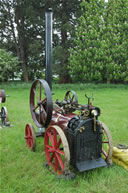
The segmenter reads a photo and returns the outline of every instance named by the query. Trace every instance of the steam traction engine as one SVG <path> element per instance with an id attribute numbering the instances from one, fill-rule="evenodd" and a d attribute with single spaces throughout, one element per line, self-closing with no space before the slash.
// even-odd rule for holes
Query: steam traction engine
<path id="1" fill-rule="evenodd" d="M 25 130 L 25 136 L 27 147 L 34 151 L 35 151 L 36 143 L 36 137 L 44 136 L 44 144 L 45 154 L 48 166 L 52 167 L 55 172 L 59 174 L 69 175 L 69 165 L 71 165 L 75 168 L 77 168 L 80 172 L 112 164 L 112 139 L 109 131 L 107 127 L 101 122 L 97 119 L 100 115 L 100 108 L 93 106 L 92 101 L 92 97 L 88 97 L 85 95 L 88 100 L 87 105 L 83 105 L 78 103 L 78 99 L 76 93 L 71 90 L 66 92 L 63 100 L 61 101 L 57 99 L 54 103 L 52 100 L 51 82 L 52 76 L 52 72 L 51 67 L 52 59 L 51 55 L 52 51 L 52 13 L 50 9 L 46 14 L 46 80 L 35 80 L 32 85 L 30 93 L 30 110 L 34 121 L 37 127 L 37 131 L 35 132 L 34 128 L 31 124 L 27 124 Z"/>
<path id="2" fill-rule="evenodd" d="M 6 107 L 4 105 L 2 108 L 1 106 L 0 114 L 1 122 L 2 126 L 9 126 L 10 125 L 8 121 L 8 112 Z M 5 103 L 6 99 L 5 91 L 4 90 L 0 90 L 0 103 Z"/>
<path id="3" fill-rule="evenodd" d="M 36 132 L 31 124 L 27 124 L 25 130 L 25 137 L 27 145 L 31 150 L 35 150 L 36 144 L 36 137 L 40 136 L 44 136 L 44 142 L 45 154 L 47 161 L 48 165 L 53 167 L 55 171 L 60 174 L 66 174 L 69 170 L 69 164 L 78 169 L 80 172 L 104 166 L 108 164 L 112 164 L 111 158 L 112 156 L 112 139 L 109 131 L 107 127 L 101 122 L 97 119 L 100 115 L 100 108 L 96 107 L 92 105 L 92 98 L 88 97 L 88 105 L 82 105 L 78 103 L 77 94 L 73 91 L 68 91 L 65 95 L 64 100 L 61 101 L 57 100 L 54 103 L 52 100 L 52 93 L 48 84 L 45 80 L 37 80 L 33 82 L 30 93 L 30 108 L 33 120 L 38 128 L 38 132 Z M 46 128 L 46 130 L 42 129 Z"/>

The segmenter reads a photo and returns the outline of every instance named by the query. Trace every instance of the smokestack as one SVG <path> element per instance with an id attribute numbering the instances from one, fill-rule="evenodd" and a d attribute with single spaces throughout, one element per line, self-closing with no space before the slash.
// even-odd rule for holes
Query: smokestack
<path id="1" fill-rule="evenodd" d="M 51 89 L 52 89 L 52 27 L 53 29 L 52 23 L 52 19 L 53 13 L 51 8 L 49 8 L 45 13 L 45 49 L 46 65 L 46 80 L 48 83 Z"/>

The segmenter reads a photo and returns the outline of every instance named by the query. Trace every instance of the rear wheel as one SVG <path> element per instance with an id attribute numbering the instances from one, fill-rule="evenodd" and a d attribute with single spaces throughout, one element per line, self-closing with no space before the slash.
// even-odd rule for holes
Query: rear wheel
<path id="1" fill-rule="evenodd" d="M 44 127 L 46 128 L 49 124 L 51 120 L 53 107 L 51 92 L 50 88 L 47 82 L 44 80 L 38 79 L 40 80 L 35 80 L 32 85 L 30 93 L 30 108 L 32 116 L 33 119 L 37 127 L 40 128 Z"/>
<path id="2" fill-rule="evenodd" d="M 103 132 L 102 135 L 102 153 L 103 157 L 109 166 L 110 165 L 112 164 L 112 154 L 113 148 L 112 141 L 112 137 L 109 130 L 104 123 L 101 122 L 102 132 Z"/>
<path id="3" fill-rule="evenodd" d="M 61 128 L 57 126 L 52 126 L 48 128 L 47 129 L 45 133 L 44 143 L 45 147 L 45 153 L 47 161 L 49 166 L 53 166 L 52 167 L 56 173 L 57 172 L 59 174 L 65 174 L 68 170 L 69 169 L 70 155 L 68 143 L 65 135 Z"/>

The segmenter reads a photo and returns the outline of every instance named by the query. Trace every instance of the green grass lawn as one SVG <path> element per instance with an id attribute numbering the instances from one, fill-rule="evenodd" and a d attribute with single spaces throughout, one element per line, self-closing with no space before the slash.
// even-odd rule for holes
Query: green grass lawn
<path id="1" fill-rule="evenodd" d="M 31 122 L 36 129 L 36 127 L 32 120 L 29 105 L 29 96 L 31 84 L 19 84 L 10 83 L 12 84 L 1 85 L 0 89 L 5 89 L 7 95 L 9 95 L 5 104 L 0 104 L 7 107 L 10 121 L 12 126 L 8 128 L 4 128 L 0 130 L 0 193 L 128 193 L 128 172 L 120 166 L 115 165 L 109 168 L 105 167 L 82 173 L 80 173 L 75 170 L 76 178 L 73 180 L 56 179 L 56 177 L 53 173 L 49 172 L 47 168 L 43 167 L 46 160 L 44 152 L 44 142 L 43 138 L 37 138 L 37 148 L 36 152 L 32 152 L 26 147 L 26 143 L 24 137 L 25 124 Z M 101 116 L 98 118 L 107 125 L 111 132 L 113 140 L 113 144 L 116 145 L 120 143 L 128 145 L 128 85 L 106 85 L 100 84 L 96 85 L 92 84 L 76 84 L 70 85 L 53 85 L 54 99 L 63 99 L 66 91 L 71 89 L 76 91 L 78 97 L 79 103 L 84 104 L 88 103 L 85 97 L 85 93 L 90 96 L 93 92 L 94 100 L 94 105 L 101 108 Z"/>

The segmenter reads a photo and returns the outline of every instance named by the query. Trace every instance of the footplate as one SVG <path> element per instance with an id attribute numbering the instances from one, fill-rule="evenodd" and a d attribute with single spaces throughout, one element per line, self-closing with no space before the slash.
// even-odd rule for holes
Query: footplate
<path id="1" fill-rule="evenodd" d="M 84 161 L 82 162 L 76 163 L 76 168 L 79 169 L 77 170 L 81 172 L 93 169 L 100 167 L 103 167 L 107 165 L 105 161 L 101 158 L 99 158 L 97 159 Z"/>

